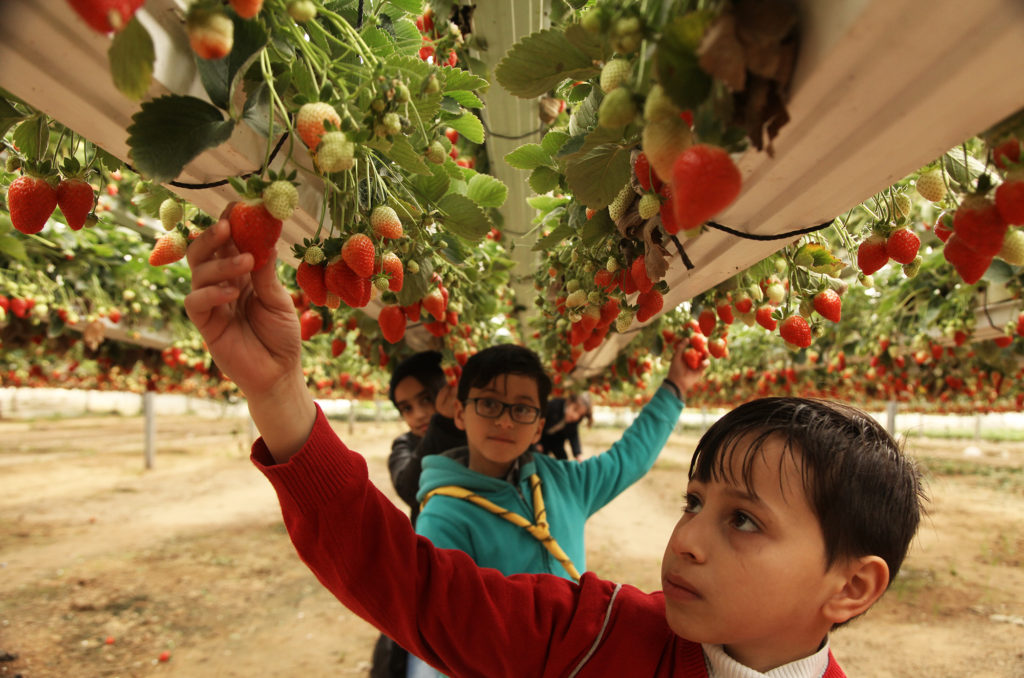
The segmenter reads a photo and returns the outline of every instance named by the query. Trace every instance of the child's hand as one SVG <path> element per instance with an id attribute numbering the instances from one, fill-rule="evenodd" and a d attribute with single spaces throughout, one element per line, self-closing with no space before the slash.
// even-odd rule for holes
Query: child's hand
<path id="1" fill-rule="evenodd" d="M 232 242 L 228 220 L 223 217 L 188 246 L 187 258 L 192 274 L 192 291 L 184 300 L 186 312 L 203 337 L 210 353 L 219 368 L 238 385 L 249 400 L 250 411 L 272 454 L 281 462 L 300 448 L 309 432 L 315 417 L 315 409 L 301 370 L 301 346 L 299 322 L 290 296 L 278 280 L 273 261 L 253 273 L 253 255 L 246 253 L 240 254 Z"/>
<path id="2" fill-rule="evenodd" d="M 695 370 L 684 361 L 684 354 L 688 346 L 684 341 L 678 345 L 674 355 L 666 378 L 678 387 L 680 395 L 684 395 L 699 382 L 709 364 L 709 360 L 705 356 Z"/>
<path id="3" fill-rule="evenodd" d="M 435 408 L 437 413 L 449 419 L 454 419 L 455 415 L 455 404 L 457 400 L 457 386 L 449 385 L 445 385 L 438 393 L 435 400 Z"/>

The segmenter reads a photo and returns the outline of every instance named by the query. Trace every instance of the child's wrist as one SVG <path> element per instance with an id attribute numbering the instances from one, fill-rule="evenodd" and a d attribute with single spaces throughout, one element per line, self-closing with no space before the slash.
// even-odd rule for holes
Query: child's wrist
<path id="1" fill-rule="evenodd" d="M 663 381 L 662 386 L 673 392 L 676 398 L 682 401 L 682 391 L 678 384 L 677 384 L 672 380 L 667 377 Z"/>
<path id="2" fill-rule="evenodd" d="M 298 377 L 280 382 L 268 392 L 249 398 L 248 403 L 251 416 L 271 454 L 278 463 L 286 461 L 303 447 L 316 420 L 316 405 L 299 372 Z"/>

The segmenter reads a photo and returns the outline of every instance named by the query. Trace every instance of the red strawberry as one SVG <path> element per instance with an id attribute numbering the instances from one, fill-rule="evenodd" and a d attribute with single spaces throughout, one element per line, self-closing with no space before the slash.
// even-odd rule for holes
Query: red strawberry
<path id="1" fill-rule="evenodd" d="M 837 323 L 840 322 L 841 314 L 841 300 L 837 292 L 832 289 L 825 289 L 815 295 L 813 299 L 814 310 L 827 319 Z"/>
<path id="2" fill-rule="evenodd" d="M 653 288 L 646 292 L 641 292 L 637 299 L 638 308 L 635 319 L 639 322 L 644 322 L 653 317 L 662 310 L 664 301 L 661 292 Z"/>
<path id="3" fill-rule="evenodd" d="M 706 336 L 710 336 L 714 328 L 717 323 L 717 319 L 714 311 L 709 308 L 706 308 L 701 311 L 698 318 L 698 322 L 701 332 Z"/>
<path id="4" fill-rule="evenodd" d="M 389 276 L 388 285 L 388 289 L 393 292 L 400 292 L 403 286 L 404 276 L 404 271 L 402 263 L 398 256 L 392 252 L 386 252 L 382 258 L 382 270 Z"/>
<path id="5" fill-rule="evenodd" d="M 436 321 L 443 321 L 446 316 L 447 303 L 440 288 L 435 288 L 426 295 L 421 301 L 423 309 L 432 315 Z"/>
<path id="6" fill-rule="evenodd" d="M 373 275 L 374 269 L 375 250 L 371 239 L 364 234 L 357 233 L 348 237 L 342 247 L 341 255 L 353 272 L 360 277 L 368 279 Z"/>
<path id="7" fill-rule="evenodd" d="M 783 320 L 779 328 L 779 332 L 783 339 L 789 343 L 802 348 L 810 346 L 812 339 L 811 331 L 806 319 L 799 315 L 791 315 Z"/>
<path id="8" fill-rule="evenodd" d="M 634 260 L 631 265 L 630 274 L 639 292 L 644 293 L 649 291 L 653 288 L 653 283 L 648 277 L 645 260 L 645 256 L 641 255 Z"/>
<path id="9" fill-rule="evenodd" d="M 426 61 L 435 55 L 435 49 L 432 43 L 428 41 L 428 39 L 424 36 L 424 44 L 420 48 L 418 52 L 419 58 L 424 61 Z"/>
<path id="10" fill-rule="evenodd" d="M 733 300 L 733 305 L 738 312 L 742 314 L 749 313 L 753 307 L 753 300 L 747 292 L 743 291 L 736 295 Z"/>
<path id="11" fill-rule="evenodd" d="M 676 221 L 675 212 L 675 203 L 673 198 L 670 184 L 664 184 L 659 192 L 663 199 L 659 211 L 663 228 L 667 234 L 675 234 L 680 230 L 679 225 Z"/>
<path id="12" fill-rule="evenodd" d="M 687 230 L 697 228 L 731 204 L 739 194 L 742 184 L 742 176 L 727 152 L 719 147 L 702 144 L 696 144 L 683 151 L 675 160 L 672 172 L 672 189 L 676 221 L 680 229 Z"/>
<path id="13" fill-rule="evenodd" d="M 418 322 L 420 319 L 421 311 L 420 313 L 421 305 L 420 300 L 402 308 L 407 318 L 411 322 Z"/>
<path id="14" fill-rule="evenodd" d="M 773 310 L 772 306 L 768 304 L 763 304 L 757 308 L 755 315 L 756 322 L 767 330 L 770 331 L 774 331 L 779 323 L 772 317 Z"/>
<path id="15" fill-rule="evenodd" d="M 255 262 L 253 270 L 257 270 L 270 261 L 276 259 L 275 245 L 281 233 L 283 222 L 272 216 L 266 208 L 261 200 L 247 200 L 235 203 L 228 216 L 233 241 L 240 252 L 248 252 L 252 254 Z"/>
<path id="16" fill-rule="evenodd" d="M 1021 141 L 1015 138 L 1011 138 L 999 144 L 993 151 L 993 162 L 1000 168 L 1005 170 L 1012 165 L 1020 162 L 1021 152 Z"/>
<path id="17" fill-rule="evenodd" d="M 320 313 L 312 309 L 308 309 L 301 314 L 299 319 L 300 323 L 301 335 L 302 340 L 306 341 L 318 333 L 323 329 L 323 318 Z"/>
<path id="18" fill-rule="evenodd" d="M 881 235 L 872 235 L 863 241 L 858 248 L 857 257 L 857 264 L 861 271 L 865 275 L 871 275 L 883 267 L 889 260 L 885 245 L 886 240 Z"/>
<path id="19" fill-rule="evenodd" d="M 953 221 L 953 217 L 950 213 L 943 212 L 937 219 L 934 226 L 934 234 L 943 242 L 947 242 L 953 231 L 952 227 Z"/>
<path id="20" fill-rule="evenodd" d="M 723 338 L 716 338 L 708 341 L 708 353 L 719 360 L 728 356 L 728 350 L 726 342 Z"/>
<path id="21" fill-rule="evenodd" d="M 403 228 L 400 220 L 395 210 L 389 206 L 383 205 L 375 208 L 372 212 L 370 218 L 371 226 L 375 234 L 382 238 L 389 239 L 397 239 L 403 237 Z"/>
<path id="22" fill-rule="evenodd" d="M 92 186 L 85 180 L 78 178 L 62 179 L 56 190 L 57 202 L 69 227 L 76 231 L 81 229 L 84 225 L 89 213 L 93 210 L 96 200 Z"/>
<path id="23" fill-rule="evenodd" d="M 641 151 L 637 156 L 634 165 L 634 172 L 640 185 L 644 192 L 659 191 L 662 185 L 661 179 L 655 174 L 645 153 Z"/>
<path id="24" fill-rule="evenodd" d="M 451 128 L 446 128 L 444 133 L 452 145 L 456 144 L 459 138 L 459 134 L 455 129 Z"/>
<path id="25" fill-rule="evenodd" d="M 228 15 L 219 9 L 211 10 L 198 4 L 190 5 L 186 19 L 186 28 L 192 50 L 202 59 L 217 60 L 225 57 L 231 52 L 233 45 L 233 34 L 234 24 Z"/>
<path id="26" fill-rule="evenodd" d="M 944 256 L 954 267 L 967 284 L 973 284 L 979 281 L 992 262 L 993 257 L 980 254 L 964 243 L 958 232 L 955 232 L 945 244 L 943 252 Z"/>
<path id="27" fill-rule="evenodd" d="M 329 262 L 325 271 L 325 281 L 328 291 L 340 297 L 342 301 L 352 308 L 361 308 L 367 305 L 370 299 L 372 285 L 369 279 L 357 276 L 341 257 L 337 257 Z"/>
<path id="28" fill-rule="evenodd" d="M 134 14 L 143 4 L 145 0 L 68 0 L 73 10 L 92 28 L 101 33 L 107 33 L 119 31 L 126 26 Z"/>
<path id="29" fill-rule="evenodd" d="M 1024 179 L 1008 179 L 995 190 L 995 204 L 1000 215 L 1007 224 L 1024 225 Z"/>
<path id="30" fill-rule="evenodd" d="M 260 11 L 263 4 L 263 0 L 230 0 L 230 4 L 238 16 L 244 19 L 250 19 L 256 16 Z"/>
<path id="31" fill-rule="evenodd" d="M 699 369 L 700 365 L 703 360 L 703 354 L 696 349 L 691 347 L 684 351 L 683 356 L 684 361 L 690 369 L 695 370 Z"/>
<path id="32" fill-rule="evenodd" d="M 334 130 L 340 129 L 341 123 L 340 117 L 334 107 L 325 102 L 310 102 L 302 105 L 297 113 L 295 127 L 300 137 L 309 149 L 315 150 L 319 144 L 321 139 L 327 130 L 328 125 Z"/>
<path id="33" fill-rule="evenodd" d="M 185 236 L 178 230 L 176 229 L 165 233 L 158 238 L 149 257 L 149 263 L 153 266 L 160 266 L 175 262 L 183 258 L 186 252 L 188 242 Z"/>
<path id="34" fill-rule="evenodd" d="M 55 209 L 57 204 L 57 194 L 55 189 L 45 180 L 39 177 L 23 175 L 15 179 L 9 186 L 7 196 L 8 208 L 12 224 L 18 230 L 26 234 L 34 234 L 40 232 Z"/>
<path id="35" fill-rule="evenodd" d="M 1024 312 L 1018 314 L 1016 326 L 1016 332 L 1018 336 L 1024 336 Z"/>
<path id="36" fill-rule="evenodd" d="M 323 264 L 312 265 L 302 260 L 296 269 L 296 283 L 314 305 L 325 306 L 328 292 L 325 279 L 326 268 Z"/>
<path id="37" fill-rule="evenodd" d="M 345 350 L 347 346 L 347 342 L 345 340 L 338 338 L 333 338 L 331 345 L 331 352 L 333 357 L 337 357 L 342 354 Z"/>
<path id="38" fill-rule="evenodd" d="M 920 248 L 920 239 L 913 231 L 907 228 L 901 228 L 892 233 L 886 241 L 885 248 L 887 254 L 889 258 L 901 264 L 908 264 L 912 262 L 917 255 Z"/>
<path id="39" fill-rule="evenodd" d="M 698 333 L 694 333 L 689 336 L 688 342 L 691 347 L 699 351 L 702 356 L 706 355 L 708 353 L 707 346 L 707 338 L 702 334 Z"/>
<path id="40" fill-rule="evenodd" d="M 387 306 L 380 310 L 378 317 L 378 323 L 380 327 L 382 335 L 388 342 L 394 344 L 401 340 L 405 334 L 406 326 L 406 317 L 401 307 L 397 306 Z"/>
<path id="41" fill-rule="evenodd" d="M 716 308 L 718 316 L 725 325 L 734 323 L 734 318 L 731 305 L 727 302 L 717 304 Z"/>
<path id="42" fill-rule="evenodd" d="M 955 233 L 963 244 L 983 256 L 991 257 L 998 253 L 1002 246 L 1007 227 L 994 202 L 986 197 L 978 195 L 970 195 L 965 198 L 954 214 L 953 228 Z"/>

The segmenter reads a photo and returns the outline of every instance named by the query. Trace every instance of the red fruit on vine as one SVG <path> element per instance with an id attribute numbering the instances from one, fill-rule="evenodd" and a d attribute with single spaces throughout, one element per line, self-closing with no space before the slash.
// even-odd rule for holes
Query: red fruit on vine
<path id="1" fill-rule="evenodd" d="M 908 264 L 912 262 L 917 255 L 920 248 L 920 239 L 913 231 L 907 228 L 901 228 L 892 233 L 886 241 L 885 248 L 889 258 L 901 264 Z"/>
<path id="2" fill-rule="evenodd" d="M 388 281 L 388 289 L 393 292 L 398 292 L 402 290 L 404 279 L 404 270 L 402 262 L 394 252 L 386 252 L 382 258 L 382 270 L 389 276 Z"/>
<path id="3" fill-rule="evenodd" d="M 772 317 L 773 310 L 772 306 L 768 304 L 763 304 L 757 308 L 755 315 L 755 319 L 757 323 L 769 331 L 774 331 L 779 323 Z"/>
<path id="4" fill-rule="evenodd" d="M 1022 142 L 1018 139 L 1012 138 L 1004 141 L 997 145 L 993 150 L 993 161 L 1000 169 L 1007 170 L 1011 165 L 1020 163 Z"/>
<path id="5" fill-rule="evenodd" d="M 698 322 L 701 332 L 706 336 L 710 336 L 717 322 L 717 318 L 715 312 L 708 308 L 704 308 L 698 316 Z"/>
<path id="6" fill-rule="evenodd" d="M 296 269 L 296 283 L 314 305 L 325 306 L 328 292 L 325 279 L 326 267 L 322 264 L 310 264 L 305 261 L 301 261 Z"/>
<path id="7" fill-rule="evenodd" d="M 369 279 L 358 276 L 345 262 L 343 258 L 339 256 L 331 260 L 328 264 L 325 271 L 325 283 L 329 292 L 338 296 L 344 303 L 353 308 L 362 308 L 368 304 L 371 294 L 372 285 Z"/>
<path id="8" fill-rule="evenodd" d="M 371 226 L 376 235 L 382 238 L 389 239 L 397 239 L 403 237 L 403 229 L 402 224 L 396 211 L 389 206 L 382 205 L 377 207 L 371 212 L 370 219 Z"/>
<path id="9" fill-rule="evenodd" d="M 942 213 L 937 220 L 933 229 L 935 234 L 942 242 L 946 242 L 952 234 L 953 230 L 952 228 L 953 218 L 949 213 Z"/>
<path id="10" fill-rule="evenodd" d="M 275 245 L 281 233 L 283 222 L 271 215 L 261 200 L 246 200 L 235 203 L 228 215 L 232 239 L 240 252 L 250 252 L 254 258 L 253 270 L 257 270 L 270 261 L 276 259 Z"/>
<path id="11" fill-rule="evenodd" d="M 15 179 L 9 186 L 7 196 L 8 209 L 12 224 L 18 231 L 27 234 L 34 234 L 40 232 L 57 206 L 57 192 L 44 178 L 27 175 L 22 175 Z"/>
<path id="12" fill-rule="evenodd" d="M 726 151 L 719 147 L 703 144 L 696 144 L 681 152 L 673 164 L 672 177 L 672 188 L 676 222 L 681 230 L 690 230 L 700 226 L 732 203 L 739 194 L 742 186 L 742 175 Z"/>
<path id="13" fill-rule="evenodd" d="M 652 191 L 659 192 L 663 183 L 651 166 L 646 154 L 642 150 L 637 156 L 634 165 L 634 172 L 640 185 L 644 192 L 648 192 Z"/>
<path id="14" fill-rule="evenodd" d="M 742 314 L 749 313 L 752 309 L 753 305 L 753 301 L 749 294 L 745 292 L 740 292 L 733 300 L 733 305 L 738 312 Z"/>
<path id="15" fill-rule="evenodd" d="M 636 321 L 643 322 L 653 317 L 662 310 L 664 301 L 661 292 L 653 288 L 648 291 L 640 293 L 637 298 L 638 309 L 636 313 Z"/>
<path id="16" fill-rule="evenodd" d="M 841 314 L 841 300 L 839 295 L 834 289 L 825 289 L 815 295 L 813 299 L 813 307 L 818 313 L 827 319 L 837 323 L 840 322 Z"/>
<path id="17" fill-rule="evenodd" d="M 444 133 L 447 138 L 453 146 L 456 144 L 459 138 L 459 133 L 454 129 L 449 127 L 445 129 Z"/>
<path id="18" fill-rule="evenodd" d="M 723 338 L 716 338 L 708 341 L 708 350 L 709 354 L 717 359 L 721 359 L 728 356 L 728 350 L 726 342 Z"/>
<path id="19" fill-rule="evenodd" d="M 148 260 L 150 265 L 155 266 L 160 266 L 172 263 L 178 261 L 184 257 L 186 252 L 188 242 L 185 236 L 178 230 L 176 229 L 165 233 L 158 238 L 150 255 Z"/>
<path id="20" fill-rule="evenodd" d="M 426 61 L 435 55 L 435 49 L 432 43 L 431 43 L 424 37 L 424 44 L 419 48 L 418 55 L 421 60 Z"/>
<path id="21" fill-rule="evenodd" d="M 1000 215 L 1006 224 L 1024 225 L 1024 178 L 1012 179 L 1008 177 L 995 191 L 995 204 Z"/>
<path id="22" fill-rule="evenodd" d="M 871 275 L 883 267 L 889 261 L 889 256 L 886 250 L 886 239 L 879 235 L 872 235 L 863 241 L 858 248 L 857 257 L 857 261 L 858 267 L 864 275 Z"/>
<path id="23" fill-rule="evenodd" d="M 1018 336 L 1024 336 L 1024 311 L 1018 315 L 1016 326 L 1016 332 Z"/>
<path id="24" fill-rule="evenodd" d="M 683 359 L 687 366 L 692 370 L 698 370 L 704 358 L 703 354 L 698 350 L 692 347 L 686 349 L 683 354 Z"/>
<path id="25" fill-rule="evenodd" d="M 724 302 L 717 305 L 716 309 L 718 316 L 724 324 L 728 325 L 734 323 L 734 318 L 731 305 L 728 302 Z"/>
<path id="26" fill-rule="evenodd" d="M 1001 335 L 993 339 L 993 342 L 999 347 L 1004 348 L 1010 345 L 1013 341 L 1013 337 L 1009 335 Z"/>
<path id="27" fill-rule="evenodd" d="M 688 340 L 689 346 L 697 350 L 702 356 L 707 355 L 707 339 L 703 334 L 695 332 L 689 336 Z"/>
<path id="28" fill-rule="evenodd" d="M 372 276 L 374 269 L 375 249 L 370 238 L 364 234 L 357 233 L 348 237 L 342 247 L 341 256 L 354 273 L 360 277 L 368 279 Z"/>
<path id="29" fill-rule="evenodd" d="M 434 28 L 433 13 L 432 9 L 428 8 L 424 13 L 424 14 L 418 17 L 415 22 L 418 30 L 424 34 L 429 34 L 433 32 Z"/>
<path id="30" fill-rule="evenodd" d="M 301 336 L 303 341 L 307 341 L 318 333 L 323 329 L 323 316 L 318 312 L 309 308 L 301 314 L 299 319 Z"/>
<path id="31" fill-rule="evenodd" d="M 238 16 L 244 19 L 250 19 L 259 14 L 263 4 L 263 0 L 230 0 L 230 4 Z"/>
<path id="32" fill-rule="evenodd" d="M 982 195 L 969 195 L 961 203 L 954 215 L 953 226 L 954 232 L 963 244 L 981 255 L 991 257 L 998 253 L 1002 246 L 1008 225 L 1003 219 L 993 201 Z"/>
<path id="33" fill-rule="evenodd" d="M 298 134 L 307 147 L 311 150 L 315 150 L 319 144 L 329 125 L 334 130 L 339 130 L 341 125 L 340 116 L 331 104 L 324 102 L 311 102 L 302 105 L 297 113 L 295 126 Z"/>
<path id="34" fill-rule="evenodd" d="M 641 255 L 632 262 L 630 270 L 630 275 L 638 291 L 642 293 L 650 291 L 653 287 L 653 283 L 648 276 L 645 261 L 645 256 Z"/>
<path id="35" fill-rule="evenodd" d="M 56 191 L 57 203 L 61 210 L 69 227 L 73 230 L 79 230 L 83 227 L 88 216 L 95 206 L 96 198 L 92 186 L 85 180 L 78 178 L 63 179 L 58 186 Z"/>
<path id="36" fill-rule="evenodd" d="M 208 60 L 217 60 L 225 57 L 231 52 L 233 45 L 233 33 L 234 25 L 230 17 L 224 12 L 220 10 L 210 10 L 198 5 L 191 5 L 186 16 L 186 28 L 189 38 L 191 48 L 200 58 Z"/>
<path id="37" fill-rule="evenodd" d="M 659 212 L 664 230 L 671 235 L 677 233 L 680 229 L 675 216 L 675 204 L 669 184 L 664 184 L 659 193 L 664 198 L 660 205 Z"/>
<path id="38" fill-rule="evenodd" d="M 454 68 L 458 62 L 458 58 L 457 54 L 454 50 L 450 50 L 448 57 L 446 61 L 447 65 Z"/>
<path id="39" fill-rule="evenodd" d="M 973 284 L 979 281 L 991 264 L 993 257 L 980 254 L 965 243 L 956 231 L 946 243 L 943 250 L 944 257 L 951 264 L 967 284 Z"/>
<path id="40" fill-rule="evenodd" d="M 143 4 L 145 0 L 68 0 L 71 7 L 90 27 L 99 32 L 105 34 L 122 30 L 128 23 L 136 12 Z"/>
<path id="41" fill-rule="evenodd" d="M 793 315 L 784 319 L 779 328 L 780 335 L 784 340 L 793 345 L 803 348 L 810 346 L 812 339 L 811 331 L 806 319 L 799 315 Z"/>
<path id="42" fill-rule="evenodd" d="M 378 317 L 378 323 L 383 337 L 390 343 L 394 344 L 401 340 L 404 336 L 406 329 L 406 317 L 400 306 L 387 306 L 380 310 Z"/>
<path id="43" fill-rule="evenodd" d="M 421 301 L 423 310 L 425 310 L 438 321 L 443 321 L 446 317 L 447 302 L 443 293 L 440 288 L 433 288 Z"/>

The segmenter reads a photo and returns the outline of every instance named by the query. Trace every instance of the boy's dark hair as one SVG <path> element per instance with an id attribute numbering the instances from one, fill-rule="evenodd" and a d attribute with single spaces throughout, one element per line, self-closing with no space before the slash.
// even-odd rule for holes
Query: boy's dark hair
<path id="1" fill-rule="evenodd" d="M 537 384 L 540 408 L 543 416 L 552 387 L 552 383 L 536 353 L 528 348 L 513 344 L 499 344 L 478 352 L 469 358 L 463 367 L 459 380 L 457 396 L 460 402 L 466 403 L 471 387 L 482 388 L 487 386 L 499 376 L 514 374 L 532 378 Z"/>
<path id="2" fill-rule="evenodd" d="M 715 422 L 702 437 L 691 461 L 689 477 L 704 482 L 723 479 L 743 481 L 752 492 L 752 468 L 767 440 L 781 440 L 802 472 L 805 492 L 822 528 L 828 566 L 842 559 L 877 555 L 888 564 L 890 585 L 899 570 L 920 521 L 925 495 L 917 466 L 878 422 L 858 409 L 832 401 L 786 397 L 761 398 L 739 406 Z M 736 454 L 740 455 L 742 479 L 731 479 L 730 467 Z"/>
<path id="3" fill-rule="evenodd" d="M 411 376 L 421 383 L 432 396 L 436 396 L 447 383 L 441 364 L 441 353 L 434 351 L 424 351 L 412 355 L 398 364 L 391 376 L 389 388 L 389 397 L 392 403 L 396 405 L 395 398 L 395 390 L 398 384 L 404 379 Z"/>

